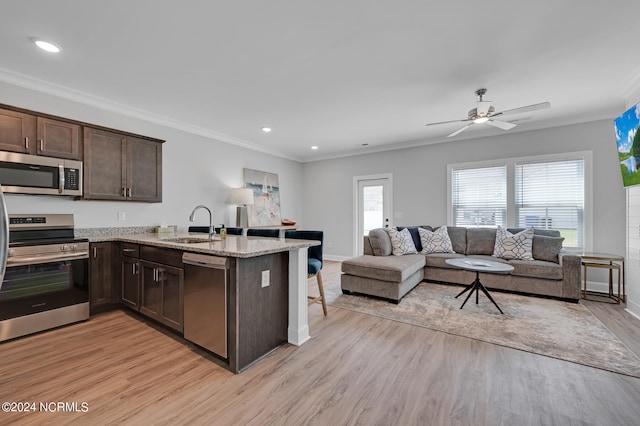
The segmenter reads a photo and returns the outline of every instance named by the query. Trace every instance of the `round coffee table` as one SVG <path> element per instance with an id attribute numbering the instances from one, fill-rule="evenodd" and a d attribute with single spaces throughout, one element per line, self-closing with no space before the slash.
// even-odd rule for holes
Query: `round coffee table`
<path id="1" fill-rule="evenodd" d="M 457 298 L 468 291 L 470 292 L 459 309 L 462 309 L 475 290 L 476 294 L 476 305 L 479 301 L 479 296 L 478 294 L 481 289 L 483 292 L 502 314 L 504 314 L 498 305 L 489 293 L 485 286 L 480 282 L 479 275 L 480 272 L 489 272 L 493 273 L 508 272 L 514 270 L 513 266 L 504 263 L 481 259 L 465 258 L 457 258 L 453 259 L 445 259 L 446 263 L 456 267 L 476 272 L 476 279 L 455 297 Z"/>

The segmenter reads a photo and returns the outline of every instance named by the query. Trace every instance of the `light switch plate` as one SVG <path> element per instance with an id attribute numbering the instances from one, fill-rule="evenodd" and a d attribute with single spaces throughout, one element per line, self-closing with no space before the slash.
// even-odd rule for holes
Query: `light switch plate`
<path id="1" fill-rule="evenodd" d="M 270 284 L 270 270 L 264 270 L 262 272 L 261 287 L 268 287 Z"/>

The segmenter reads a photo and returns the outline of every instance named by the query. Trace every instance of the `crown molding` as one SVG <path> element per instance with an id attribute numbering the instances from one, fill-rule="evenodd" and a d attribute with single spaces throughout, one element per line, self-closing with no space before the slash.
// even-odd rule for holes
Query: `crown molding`
<path id="1" fill-rule="evenodd" d="M 40 79 L 22 74 L 0 67 L 0 81 L 9 84 L 93 107 L 107 111 L 142 120 L 155 124 L 223 142 L 251 150 L 261 152 L 298 162 L 301 160 L 259 146 L 249 141 L 186 122 L 178 120 L 124 104 Z"/>

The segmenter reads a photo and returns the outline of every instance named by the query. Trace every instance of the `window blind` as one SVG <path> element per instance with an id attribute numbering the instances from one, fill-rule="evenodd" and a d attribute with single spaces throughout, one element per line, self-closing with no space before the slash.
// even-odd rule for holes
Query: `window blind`
<path id="1" fill-rule="evenodd" d="M 580 159 L 573 160 L 515 164 L 515 194 L 516 222 L 518 227 L 532 226 L 538 228 L 559 230 L 564 239 L 563 246 L 568 247 L 584 247 L 584 160 Z"/>
<path id="2" fill-rule="evenodd" d="M 507 192 L 507 170 L 506 165 L 488 167 L 463 169 L 453 169 L 451 177 L 452 183 L 451 193 L 452 199 L 453 226 L 478 227 L 487 227 L 506 226 Z"/>

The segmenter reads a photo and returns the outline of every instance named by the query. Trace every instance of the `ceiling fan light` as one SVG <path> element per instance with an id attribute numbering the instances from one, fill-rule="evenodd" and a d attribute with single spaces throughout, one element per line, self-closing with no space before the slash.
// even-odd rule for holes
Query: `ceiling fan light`
<path id="1" fill-rule="evenodd" d="M 486 123 L 488 120 L 489 122 L 489 117 L 478 117 L 473 120 L 473 121 L 475 124 L 479 124 Z"/>

